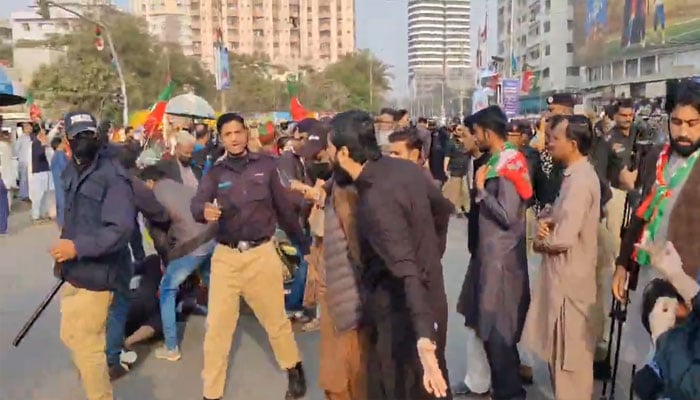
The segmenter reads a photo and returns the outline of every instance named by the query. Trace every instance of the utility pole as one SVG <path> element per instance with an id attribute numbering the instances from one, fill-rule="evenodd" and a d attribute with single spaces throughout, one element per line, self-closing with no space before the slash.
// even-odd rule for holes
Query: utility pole
<path id="1" fill-rule="evenodd" d="M 109 28 L 101 22 L 88 17 L 80 13 L 55 2 L 47 0 L 38 0 L 37 5 L 39 8 L 39 14 L 45 19 L 50 19 L 50 7 L 54 7 L 62 10 L 83 20 L 98 26 L 104 31 L 110 51 L 120 82 L 120 87 L 123 103 L 123 123 L 127 125 L 129 120 L 128 115 L 128 100 L 125 80 L 118 56 L 113 41 Z"/>
<path id="2" fill-rule="evenodd" d="M 441 93 L 441 117 L 444 123 L 446 118 L 445 99 L 445 92 L 447 77 L 447 15 L 447 4 L 446 0 L 442 0 L 443 6 L 443 63 L 442 70 Z"/>

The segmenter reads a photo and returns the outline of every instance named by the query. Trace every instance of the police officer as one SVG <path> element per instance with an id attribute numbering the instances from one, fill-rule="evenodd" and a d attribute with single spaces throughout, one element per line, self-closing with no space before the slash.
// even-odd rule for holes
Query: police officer
<path id="1" fill-rule="evenodd" d="M 193 217 L 200 223 L 218 222 L 217 245 L 212 256 L 206 333 L 204 341 L 203 393 L 205 399 L 220 399 L 223 395 L 231 345 L 239 314 L 239 298 L 243 297 L 267 332 L 275 357 L 280 367 L 288 372 L 289 383 L 286 398 L 295 399 L 305 396 L 306 384 L 299 353 L 290 323 L 285 314 L 282 263 L 271 240 L 278 222 L 291 239 L 302 247 L 302 253 L 307 254 L 309 245 L 288 196 L 288 192 L 281 184 L 275 159 L 265 154 L 250 152 L 247 147 L 248 131 L 243 118 L 236 114 L 226 113 L 217 119 L 217 130 L 226 153 L 202 179 L 197 193 L 190 204 Z"/>
<path id="2" fill-rule="evenodd" d="M 79 372 L 88 400 L 112 400 L 113 396 L 105 355 L 107 318 L 113 291 L 120 290 L 127 291 L 130 270 L 130 253 L 127 246 L 134 228 L 135 214 L 132 191 L 127 173 L 115 158 L 106 155 L 104 145 L 97 131 L 97 122 L 93 116 L 85 112 L 73 112 L 66 115 L 64 121 L 66 136 L 72 152 L 72 158 L 63 175 L 62 184 L 65 190 L 65 222 L 58 242 L 49 250 L 56 263 L 55 273 L 65 281 L 61 294 L 61 320 L 60 335 L 62 340 L 72 353 L 72 358 Z"/>

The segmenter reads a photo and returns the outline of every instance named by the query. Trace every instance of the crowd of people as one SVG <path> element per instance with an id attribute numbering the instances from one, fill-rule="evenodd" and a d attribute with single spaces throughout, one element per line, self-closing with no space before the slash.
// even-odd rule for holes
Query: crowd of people
<path id="1" fill-rule="evenodd" d="M 307 379 L 285 304 L 285 284 L 293 270 L 281 260 L 277 238 L 282 232 L 305 259 L 303 304 L 320 332 L 320 385 L 327 400 L 422 399 L 482 395 L 497 399 L 525 399 L 536 359 L 547 363 L 556 400 L 592 399 L 595 379 L 609 381 L 612 367 L 607 312 L 613 305 L 629 310 L 623 327 L 621 375 L 636 365 L 635 391 L 642 399 L 670 398 L 675 400 L 700 399 L 698 291 L 695 236 L 700 168 L 695 167 L 700 145 L 700 84 L 684 80 L 666 98 L 669 137 L 662 141 L 635 122 L 635 106 L 628 98 L 616 101 L 600 124 L 574 112 L 575 97 L 564 93 L 548 98 L 549 108 L 538 121 L 509 120 L 497 105 L 442 125 L 421 117 L 413 123 L 407 110 L 382 109 L 376 117 L 362 111 L 346 111 L 327 119 L 298 121 L 272 143 L 262 146 L 239 114 L 226 113 L 217 118 L 215 130 L 201 123 L 173 133 L 171 145 L 149 147 L 128 128 L 117 144 L 109 140 L 112 129 L 85 112 L 71 112 L 49 132 L 27 125 L 16 144 L 19 160 L 19 197 L 31 200 L 33 220 L 54 216 L 62 232 L 51 249 L 56 276 L 66 281 L 61 293 L 61 339 L 70 350 L 88 399 L 113 399 L 111 381 L 127 374 L 133 361 L 133 344 L 158 336 L 164 340 L 153 356 L 166 361 L 181 360 L 177 320 L 189 312 L 207 314 L 202 375 L 204 399 L 223 398 L 232 342 L 243 299 L 266 330 L 278 366 L 288 374 L 287 399 L 302 398 L 306 393 Z M 446 252 L 448 225 L 468 221 L 468 259 L 458 304 L 447 304 L 441 256 Z M 464 317 L 467 375 L 450 385 L 446 355 L 448 313 L 453 306 Z M 531 253 L 542 255 L 537 276 L 530 276 Z M 156 254 L 147 255 L 145 240 L 152 241 Z"/>

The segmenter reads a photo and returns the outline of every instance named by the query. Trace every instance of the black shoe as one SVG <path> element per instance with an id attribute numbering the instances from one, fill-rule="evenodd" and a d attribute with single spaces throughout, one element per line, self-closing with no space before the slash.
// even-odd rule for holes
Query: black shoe
<path id="1" fill-rule="evenodd" d="M 483 393 L 477 393 L 471 390 L 464 382 L 460 382 L 455 386 L 451 388 L 451 393 L 452 391 L 453 396 L 460 398 L 467 397 L 486 397 L 489 393 L 488 391 Z"/>
<path id="2" fill-rule="evenodd" d="M 114 381 L 119 379 L 129 373 L 129 369 L 127 365 L 121 363 L 119 364 L 109 366 L 109 371 L 110 381 Z"/>
<path id="3" fill-rule="evenodd" d="M 600 360 L 594 361 L 593 368 L 593 374 L 595 380 L 604 381 L 611 379 L 612 373 L 610 363 L 606 360 Z"/>
<path id="4" fill-rule="evenodd" d="M 285 400 L 289 400 L 302 398 L 306 393 L 306 384 L 304 372 L 301 362 L 298 362 L 294 368 L 288 369 L 288 387 L 287 391 L 285 395 Z"/>

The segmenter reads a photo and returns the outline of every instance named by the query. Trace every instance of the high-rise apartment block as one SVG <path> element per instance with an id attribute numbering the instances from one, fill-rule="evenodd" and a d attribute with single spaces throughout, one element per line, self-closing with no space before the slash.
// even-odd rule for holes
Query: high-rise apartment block
<path id="1" fill-rule="evenodd" d="M 185 55 L 193 55 L 193 45 L 192 20 L 190 10 L 190 0 L 131 0 L 130 8 L 133 12 L 145 18 L 147 22 L 149 32 L 164 42 L 169 43 L 176 43 L 181 46 Z"/>
<path id="2" fill-rule="evenodd" d="M 503 61 L 503 70 L 505 77 L 517 77 L 525 70 L 539 71 L 539 85 L 540 92 L 575 90 L 581 85 L 580 68 L 574 64 L 574 55 L 573 32 L 574 28 L 573 13 L 573 0 L 498 0 L 497 22 L 498 28 L 498 55 Z"/>
<path id="3" fill-rule="evenodd" d="M 188 42 L 190 46 L 184 46 L 189 54 L 199 56 L 206 65 L 213 68 L 214 60 L 214 47 L 220 32 L 222 41 L 230 52 L 266 56 L 272 63 L 281 65 L 291 70 L 304 66 L 308 66 L 318 69 L 338 60 L 342 55 L 355 52 L 355 37 L 354 0 L 132 0 L 132 11 L 146 18 L 152 33 L 162 36 L 169 25 L 163 16 L 186 15 L 189 20 L 189 32 L 183 29 L 179 30 L 180 43 Z M 170 29 L 171 34 L 178 29 Z M 185 24 L 176 24 L 182 28 Z"/>
<path id="4" fill-rule="evenodd" d="M 446 84 L 453 88 L 462 83 L 472 82 L 471 73 L 470 0 L 408 0 L 408 59 L 409 79 L 414 93 L 414 97 L 435 89 L 436 85 Z"/>

